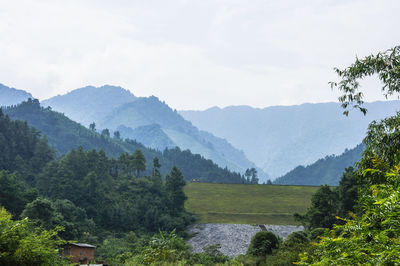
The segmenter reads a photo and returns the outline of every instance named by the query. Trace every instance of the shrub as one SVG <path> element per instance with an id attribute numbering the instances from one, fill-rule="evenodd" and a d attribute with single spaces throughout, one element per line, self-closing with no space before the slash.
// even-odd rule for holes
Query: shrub
<path id="1" fill-rule="evenodd" d="M 277 236 L 271 232 L 267 231 L 261 231 L 257 233 L 256 233 L 251 240 L 247 253 L 254 256 L 260 256 L 264 257 L 268 254 L 272 253 L 273 249 L 277 249 L 279 246 L 279 240 Z"/>
<path id="2" fill-rule="evenodd" d="M 297 246 L 298 245 L 310 242 L 310 241 L 309 237 L 307 233 L 303 231 L 296 231 L 298 232 L 294 232 L 288 236 L 286 240 L 284 241 L 283 246 L 284 248 Z"/>

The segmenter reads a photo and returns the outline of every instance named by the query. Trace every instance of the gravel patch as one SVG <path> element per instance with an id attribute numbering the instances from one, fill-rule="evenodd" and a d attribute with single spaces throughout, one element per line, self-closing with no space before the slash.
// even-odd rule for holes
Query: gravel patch
<path id="1" fill-rule="evenodd" d="M 220 251 L 225 255 L 235 257 L 241 254 L 245 254 L 247 250 L 252 237 L 262 229 L 258 226 L 245 224 L 196 224 L 188 227 L 188 233 L 197 234 L 186 242 L 193 247 L 193 253 L 202 252 L 204 247 L 214 244 L 220 244 L 221 247 Z M 265 225 L 266 229 L 278 235 L 284 239 L 293 232 L 304 230 L 303 226 L 269 225 Z"/>

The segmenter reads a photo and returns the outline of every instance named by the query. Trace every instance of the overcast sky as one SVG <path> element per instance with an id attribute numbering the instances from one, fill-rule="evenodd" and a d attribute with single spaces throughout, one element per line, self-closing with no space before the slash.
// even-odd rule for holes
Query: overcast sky
<path id="1" fill-rule="evenodd" d="M 100 86 L 104 84 L 118 85 L 130 90 L 137 96 L 157 96 L 175 109 L 204 109 L 212 106 L 245 105 L 260 107 L 317 102 L 336 101 L 338 94 L 329 90 L 328 81 L 337 79 L 331 68 L 348 66 L 357 56 L 362 57 L 400 44 L 400 1 L 396 0 L 312 0 L 308 1 L 228 0 L 196 0 L 188 1 L 148 0 L 136 1 L 128 0 L 58 1 L 54 0 L 18 1 L 0 0 L 0 83 L 28 91 L 41 100 L 88 85 Z M 363 84 L 368 101 L 380 99 L 379 83 L 372 79 Z"/>

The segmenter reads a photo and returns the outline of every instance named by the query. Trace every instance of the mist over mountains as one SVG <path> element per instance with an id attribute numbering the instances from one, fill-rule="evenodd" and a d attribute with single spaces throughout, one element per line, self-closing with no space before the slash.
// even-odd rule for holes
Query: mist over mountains
<path id="1" fill-rule="evenodd" d="M 122 137 L 136 140 L 147 147 L 160 151 L 177 147 L 183 150 L 188 149 L 194 154 L 199 154 L 217 163 L 220 167 L 243 173 L 246 168 L 256 167 L 260 174 L 260 182 L 280 177 L 276 182 L 284 184 L 334 184 L 339 180 L 342 169 L 353 164 L 363 152 L 361 148 L 351 149 L 361 143 L 369 123 L 373 120 L 383 118 L 393 114 L 400 109 L 400 101 L 375 102 L 365 104 L 368 110 L 367 117 L 355 110 L 347 117 L 343 115 L 339 103 L 304 104 L 295 106 L 278 106 L 261 109 L 247 106 L 234 106 L 223 108 L 214 107 L 203 111 L 176 111 L 154 96 L 148 97 L 137 97 L 128 90 L 115 86 L 106 85 L 101 87 L 89 86 L 74 90 L 64 95 L 59 95 L 42 102 L 43 107 L 49 106 L 55 110 L 63 113 L 72 119 L 86 126 L 95 121 L 97 131 L 107 128 L 112 131 L 119 131 Z M 11 105 L 33 97 L 29 93 L 0 85 L 1 105 Z"/>
<path id="2" fill-rule="evenodd" d="M 179 111 L 181 115 L 200 129 L 207 131 L 219 137 L 227 139 L 234 146 L 244 151 L 248 158 L 274 178 L 282 175 L 300 165 L 308 165 L 328 155 L 343 153 L 345 149 L 354 147 L 360 144 L 365 135 L 368 124 L 372 121 L 393 115 L 400 107 L 400 101 L 386 101 L 384 102 L 374 102 L 364 104 L 368 111 L 366 116 L 357 110 L 351 111 L 348 117 L 342 115 L 343 111 L 339 103 L 328 103 L 306 104 L 291 106 L 277 106 L 260 109 L 247 106 L 232 106 L 224 108 L 213 107 L 204 111 Z"/>
<path id="3" fill-rule="evenodd" d="M 60 95 L 49 99 L 42 102 L 43 106 L 49 106 L 55 110 L 63 113 L 74 120 L 87 126 L 94 121 L 98 130 L 107 128 L 113 131 L 120 130 L 122 138 L 131 138 L 152 148 L 160 150 L 177 146 L 182 150 L 190 149 L 192 153 L 199 154 L 223 167 L 243 173 L 247 168 L 256 167 L 254 163 L 248 160 L 242 151 L 238 150 L 225 140 L 214 136 L 210 133 L 199 130 L 166 104 L 154 96 L 148 97 L 136 97 L 128 91 L 120 87 L 106 85 L 98 88 L 90 86 L 74 90 L 64 95 Z M 259 169 L 260 175 L 266 177 L 264 173 Z"/>
<path id="4" fill-rule="evenodd" d="M 300 165 L 295 168 L 284 175 L 274 180 L 273 184 L 296 185 L 312 185 L 317 186 L 327 184 L 333 186 L 338 186 L 343 173 L 348 166 L 356 167 L 356 164 L 361 158 L 365 148 L 364 144 L 358 144 L 355 148 L 348 150 L 339 155 L 332 155 L 322 158 L 311 164 L 306 166 Z"/>
<path id="5" fill-rule="evenodd" d="M 6 106 L 15 105 L 29 98 L 33 98 L 31 94 L 25 91 L 12 88 L 6 86 L 0 83 L 0 107 L 2 106 Z"/>

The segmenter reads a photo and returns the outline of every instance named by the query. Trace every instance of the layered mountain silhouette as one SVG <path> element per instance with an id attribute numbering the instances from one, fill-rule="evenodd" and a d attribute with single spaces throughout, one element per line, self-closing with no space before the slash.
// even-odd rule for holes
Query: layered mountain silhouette
<path id="1" fill-rule="evenodd" d="M 9 106 L 18 104 L 28 99 L 29 98 L 33 98 L 31 94 L 25 91 L 12 88 L 6 86 L 0 83 L 0 106 Z"/>
<path id="2" fill-rule="evenodd" d="M 47 138 L 50 145 L 56 150 L 58 155 L 60 156 L 80 147 L 84 150 L 101 149 L 109 156 L 116 158 L 122 153 L 126 152 L 132 154 L 137 150 L 141 150 L 146 159 L 146 170 L 145 174 L 151 175 L 153 166 L 153 158 L 158 157 L 161 165 L 161 172 L 164 177 L 174 165 L 179 167 L 187 180 L 195 179 L 201 182 L 232 183 L 243 183 L 243 179 L 240 174 L 225 169 L 197 154 L 193 154 L 188 150 L 183 151 L 179 148 L 167 149 L 162 152 L 156 150 L 150 149 L 135 141 L 129 140 L 125 140 L 115 137 L 107 137 L 85 127 L 62 114 L 54 111 L 49 108 L 45 108 L 41 107 L 38 100 L 34 99 L 30 99 L 17 105 L 9 107 L 3 107 L 2 111 L 12 119 L 24 121 L 38 130 Z"/>
<path id="3" fill-rule="evenodd" d="M 155 150 L 173 149 L 177 146 L 182 150 L 189 150 L 217 163 L 220 167 L 242 172 L 246 169 L 257 165 L 262 166 L 263 170 L 258 169 L 261 174 L 261 183 L 270 178 L 281 177 L 274 182 L 284 184 L 292 184 L 315 185 L 327 183 L 332 185 L 337 184 L 343 168 L 353 164 L 361 155 L 362 150 L 359 145 L 354 149 L 346 150 L 350 147 L 354 147 L 362 141 L 368 125 L 371 121 L 393 115 L 400 107 L 400 101 L 373 102 L 364 104 L 368 111 L 366 116 L 355 110 L 347 117 L 342 114 L 343 111 L 338 103 L 305 104 L 294 106 L 278 106 L 261 109 L 247 106 L 234 106 L 223 108 L 214 107 L 203 111 L 183 111 L 177 112 L 156 97 L 137 97 L 127 90 L 120 87 L 106 85 L 101 87 L 88 86 L 49 99 L 42 102 L 42 106 L 49 106 L 86 126 L 95 122 L 98 133 L 105 128 L 115 131 L 119 131 L 122 138 L 129 138 Z M 33 96 L 29 93 L 5 86 L 0 83 L 0 105 L 5 106 L 14 105 Z M 70 144 L 62 148 L 63 143 L 58 143 L 60 151 L 68 151 Z M 127 149 L 120 148 L 111 152 L 116 154 Z M 52 137 L 57 138 L 57 134 L 49 137 L 50 143 Z M 269 178 L 264 172 L 270 173 Z M 43 108 L 50 112 L 50 108 Z M 28 121 L 29 113 L 25 117 Z M 73 142 L 73 136 L 69 140 Z M 92 143 L 91 147 L 97 146 Z"/>
<path id="4" fill-rule="evenodd" d="M 109 114 L 114 108 L 129 102 L 135 101 L 137 98 L 127 90 L 120 87 L 106 85 L 101 87 L 88 86 L 74 90 L 64 95 L 59 95 L 43 101 L 40 103 L 44 106 L 50 106 L 56 110 L 62 112 L 71 119 L 80 123 L 88 127 L 90 123 L 99 121 Z"/>
<path id="5" fill-rule="evenodd" d="M 204 111 L 179 111 L 184 118 L 190 121 L 198 128 L 209 132 L 220 138 L 224 138 L 238 148 L 244 151 L 247 157 L 262 168 L 274 178 L 281 176 L 300 165 L 309 165 L 321 158 L 334 154 L 338 155 L 343 153 L 346 148 L 354 147 L 360 143 L 365 136 L 368 125 L 372 120 L 381 119 L 394 114 L 400 107 L 400 101 L 387 101 L 383 102 L 374 102 L 364 104 L 368 111 L 366 116 L 357 110 L 351 111 L 348 117 L 342 114 L 343 110 L 338 103 L 305 104 L 293 106 L 277 106 L 260 109 L 247 106 L 232 106 L 224 108 L 213 107 Z"/>
<path id="6" fill-rule="evenodd" d="M 356 168 L 356 164 L 360 159 L 365 148 L 363 144 L 358 144 L 354 149 L 346 150 L 340 155 L 331 155 L 317 161 L 307 166 L 299 166 L 273 181 L 274 184 L 297 185 L 313 185 L 317 186 L 325 184 L 333 186 L 337 186 L 346 167 L 352 166 Z"/>
<path id="7" fill-rule="evenodd" d="M 207 132 L 199 130 L 166 104 L 154 96 L 148 97 L 136 97 L 128 91 L 120 87 L 106 85 L 98 88 L 91 86 L 82 88 L 49 99 L 42 102 L 42 106 L 49 106 L 53 109 L 63 113 L 72 119 L 87 126 L 94 121 L 98 130 L 107 128 L 113 131 L 120 131 L 122 137 L 135 139 L 149 147 L 160 150 L 176 146 L 184 150 L 189 149 L 192 153 L 199 154 L 223 167 L 243 173 L 248 168 L 255 167 L 255 164 L 248 160 L 243 152 L 233 147 L 230 143 Z M 259 170 L 262 177 L 266 175 Z"/>

